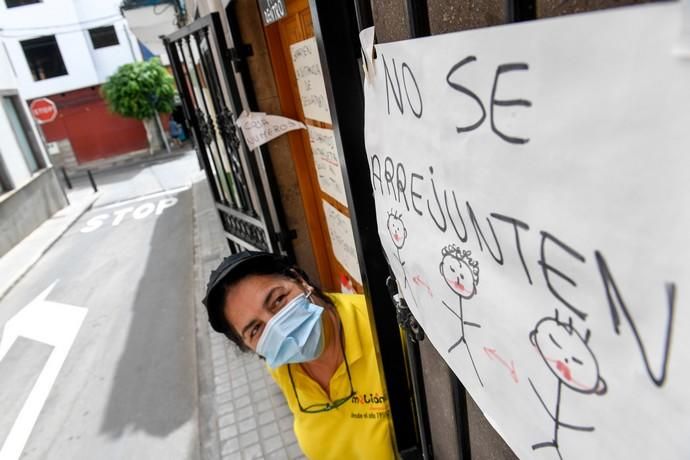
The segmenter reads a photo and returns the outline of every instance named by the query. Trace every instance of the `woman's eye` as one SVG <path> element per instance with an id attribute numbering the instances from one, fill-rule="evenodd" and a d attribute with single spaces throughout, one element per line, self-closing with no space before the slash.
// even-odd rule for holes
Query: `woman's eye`
<path id="1" fill-rule="evenodd" d="M 451 272 L 454 273 L 457 271 L 451 266 L 449 267 Z"/>
<path id="2" fill-rule="evenodd" d="M 251 329 L 250 334 L 250 338 L 254 338 L 258 333 L 260 328 L 261 327 L 257 324 Z"/>

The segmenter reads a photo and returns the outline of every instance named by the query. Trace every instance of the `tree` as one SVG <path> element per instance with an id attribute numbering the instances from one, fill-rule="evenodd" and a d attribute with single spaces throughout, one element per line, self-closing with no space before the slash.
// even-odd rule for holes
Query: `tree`
<path id="1" fill-rule="evenodd" d="M 160 126 L 159 113 L 171 113 L 174 105 L 175 86 L 174 80 L 156 58 L 146 61 L 129 63 L 121 66 L 101 87 L 102 94 L 111 111 L 125 117 L 142 120 L 146 129 L 150 147 L 152 151 L 162 148 L 164 134 Z M 158 123 L 159 130 L 153 127 Z M 158 131 L 158 136 L 153 135 Z"/>

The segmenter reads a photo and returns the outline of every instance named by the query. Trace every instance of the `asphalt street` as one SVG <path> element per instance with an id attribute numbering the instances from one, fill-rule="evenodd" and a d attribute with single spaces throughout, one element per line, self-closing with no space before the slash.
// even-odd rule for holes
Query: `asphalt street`
<path id="1" fill-rule="evenodd" d="M 185 155 L 171 161 L 145 167 L 127 168 L 97 176 L 102 195 L 93 208 L 82 216 L 2 300 L 0 307 L 0 454 L 1 460 L 30 459 L 194 459 L 199 457 L 197 387 L 193 292 L 193 212 L 189 178 L 199 169 L 193 155 Z"/>

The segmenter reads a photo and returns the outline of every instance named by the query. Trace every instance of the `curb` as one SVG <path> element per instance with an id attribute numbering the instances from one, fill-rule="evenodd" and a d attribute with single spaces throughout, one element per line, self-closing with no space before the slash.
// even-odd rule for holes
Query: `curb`
<path id="1" fill-rule="evenodd" d="M 205 312 L 201 306 L 201 301 L 204 295 L 204 288 L 208 274 L 209 254 L 205 254 L 209 249 L 210 244 L 208 236 L 203 234 L 201 226 L 212 224 L 221 225 L 217 222 L 210 221 L 217 218 L 203 170 L 203 179 L 199 180 L 202 176 L 197 176 L 192 183 L 194 247 L 194 275 L 195 289 L 194 302 L 196 325 L 197 380 L 199 411 L 198 409 L 199 452 L 201 460 L 216 460 L 221 458 L 221 450 L 217 408 L 215 402 L 215 387 L 210 335 Z"/>
<path id="2" fill-rule="evenodd" d="M 95 202 L 102 194 L 96 193 L 87 198 L 84 202 L 83 207 L 76 212 L 70 219 L 63 228 L 50 237 L 46 244 L 29 259 L 27 263 L 22 266 L 19 271 L 12 275 L 7 283 L 0 286 L 0 301 L 24 276 L 43 256 L 47 252 L 73 225 L 83 214 L 90 210 Z M 61 212 L 68 208 L 69 206 L 57 212 L 47 220 L 44 224 L 57 216 Z M 26 238 L 21 242 L 14 248 L 26 242 Z M 11 253 L 12 250 L 9 251 L 4 257 Z"/>

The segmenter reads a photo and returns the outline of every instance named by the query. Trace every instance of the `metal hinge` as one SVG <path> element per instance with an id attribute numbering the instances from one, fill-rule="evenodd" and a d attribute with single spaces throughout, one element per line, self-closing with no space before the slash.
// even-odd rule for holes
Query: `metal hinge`
<path id="1" fill-rule="evenodd" d="M 247 58 L 253 56 L 253 47 L 249 44 L 241 44 L 234 48 L 229 48 L 228 53 L 229 57 L 232 62 L 241 62 Z"/>
<path id="2" fill-rule="evenodd" d="M 396 309 L 396 315 L 399 326 L 407 332 L 412 341 L 417 342 L 424 340 L 425 336 L 424 331 L 410 311 L 405 299 L 400 295 L 395 277 L 391 274 L 386 280 L 386 284 L 391 298 Z"/>

